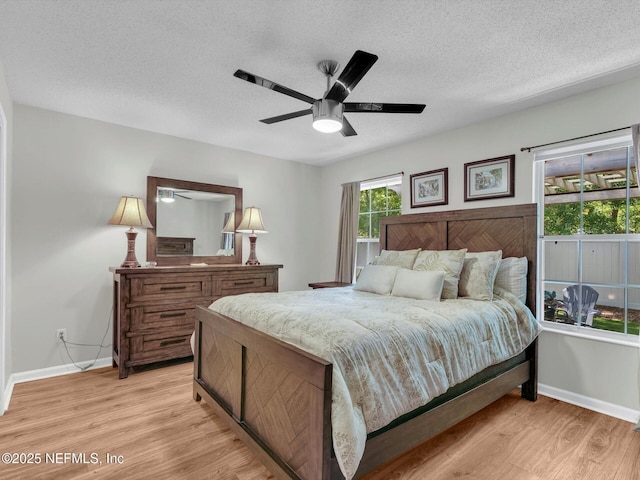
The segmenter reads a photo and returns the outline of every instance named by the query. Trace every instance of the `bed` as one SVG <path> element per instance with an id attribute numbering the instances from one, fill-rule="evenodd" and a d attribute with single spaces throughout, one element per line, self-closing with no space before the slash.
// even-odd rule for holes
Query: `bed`
<path id="1" fill-rule="evenodd" d="M 334 385 L 334 370 L 331 362 L 213 310 L 198 307 L 196 318 L 193 393 L 196 401 L 203 398 L 249 448 L 254 451 L 276 478 L 313 479 L 342 479 L 349 475 L 356 478 L 407 451 L 481 409 L 520 385 L 524 399 L 535 401 L 537 394 L 537 344 L 534 339 L 524 350 L 497 364 L 491 365 L 382 427 L 368 432 L 361 457 L 355 460 L 356 470 L 343 474 L 345 459 L 339 462 L 334 447 L 335 438 L 332 429 L 332 399 L 341 392 Z M 502 251 L 502 257 L 527 257 L 526 306 L 535 313 L 536 205 L 523 205 L 396 216 L 381 218 L 380 239 L 382 249 L 400 251 L 415 249 L 430 250 L 449 250 L 466 249 L 470 252 Z M 352 295 L 338 290 L 323 295 Z"/>

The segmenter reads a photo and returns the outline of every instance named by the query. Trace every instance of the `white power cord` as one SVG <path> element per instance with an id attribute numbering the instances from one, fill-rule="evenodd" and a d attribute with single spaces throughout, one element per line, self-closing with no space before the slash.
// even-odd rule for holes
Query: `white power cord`
<path id="1" fill-rule="evenodd" d="M 103 344 L 108 332 L 111 321 L 111 317 L 113 313 L 113 308 L 112 308 L 108 317 L 107 327 L 100 343 L 101 344 L 91 344 L 75 343 L 66 341 L 64 337 L 60 336 L 60 340 L 63 344 L 67 355 L 71 361 L 73 365 L 81 371 L 85 371 L 93 366 L 97 361 L 103 348 L 107 348 L 111 346 L 111 344 L 105 345 Z M 94 360 L 90 363 L 86 365 L 82 366 L 78 365 L 73 359 L 68 349 L 68 345 L 76 346 L 91 347 L 99 347 L 98 351 Z"/>

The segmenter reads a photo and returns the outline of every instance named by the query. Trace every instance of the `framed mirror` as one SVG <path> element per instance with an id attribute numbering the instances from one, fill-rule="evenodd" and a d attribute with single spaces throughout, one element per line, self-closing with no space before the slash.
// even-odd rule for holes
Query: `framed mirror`
<path id="1" fill-rule="evenodd" d="M 194 263 L 217 264 L 240 264 L 242 257 L 242 239 L 240 234 L 234 233 L 242 218 L 242 188 L 165 178 L 147 176 L 147 212 L 153 228 L 147 230 L 147 261 L 156 262 L 158 266 L 187 265 Z"/>

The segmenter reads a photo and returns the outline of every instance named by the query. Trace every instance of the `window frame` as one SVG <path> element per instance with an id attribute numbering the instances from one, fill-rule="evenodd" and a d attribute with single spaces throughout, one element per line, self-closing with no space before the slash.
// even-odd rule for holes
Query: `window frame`
<path id="1" fill-rule="evenodd" d="M 545 161 L 572 155 L 582 155 L 580 178 L 584 180 L 584 155 L 597 150 L 610 150 L 623 147 L 628 148 L 627 179 L 629 176 L 633 159 L 631 152 L 632 144 L 631 135 L 629 131 L 606 134 L 587 140 L 567 142 L 548 148 L 534 151 L 533 168 L 533 185 L 534 201 L 539 207 L 538 226 L 538 255 L 539 261 L 537 267 L 537 316 L 545 329 L 573 336 L 599 340 L 629 346 L 638 346 L 638 335 L 591 328 L 587 326 L 575 324 L 564 324 L 544 319 L 544 287 L 546 283 L 588 285 L 597 287 L 620 288 L 624 293 L 624 319 L 626 332 L 628 321 L 627 313 L 629 308 L 628 293 L 630 289 L 640 288 L 640 285 L 629 283 L 629 242 L 640 242 L 640 234 L 628 233 L 630 188 L 640 188 L 636 186 L 631 187 L 627 181 L 626 194 L 627 208 L 625 220 L 626 233 L 596 234 L 585 234 L 582 230 L 582 214 L 580 223 L 581 231 L 571 235 L 545 235 Z M 585 244 L 599 241 L 604 243 L 615 242 L 625 249 L 625 256 L 620 282 L 615 283 L 609 282 L 584 281 L 582 267 L 584 262 L 582 250 Z M 579 273 L 576 282 L 566 280 L 562 281 L 545 277 L 545 244 L 549 241 L 564 241 L 575 242 L 577 247 L 576 266 Z M 580 193 L 580 207 L 583 203 L 582 187 Z"/>

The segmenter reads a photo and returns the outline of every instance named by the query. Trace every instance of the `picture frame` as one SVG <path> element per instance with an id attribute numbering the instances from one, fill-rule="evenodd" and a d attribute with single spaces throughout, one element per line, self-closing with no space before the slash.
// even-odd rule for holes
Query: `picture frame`
<path id="1" fill-rule="evenodd" d="M 465 194 L 464 201 L 470 201 L 490 199 L 515 196 L 515 155 L 508 155 L 464 164 L 465 174 Z"/>
<path id="2" fill-rule="evenodd" d="M 411 204 L 411 208 L 415 208 L 448 204 L 448 168 L 434 170 L 410 175 Z"/>

